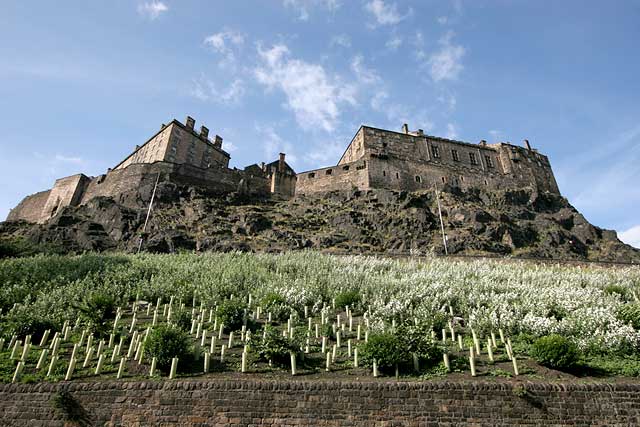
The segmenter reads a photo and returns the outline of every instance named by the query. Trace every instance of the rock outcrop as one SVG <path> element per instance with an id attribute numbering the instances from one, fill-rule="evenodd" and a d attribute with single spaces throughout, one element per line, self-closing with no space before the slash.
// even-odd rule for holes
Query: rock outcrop
<path id="1" fill-rule="evenodd" d="M 79 207 L 66 207 L 44 224 L 0 223 L 0 236 L 22 236 L 35 243 L 55 243 L 70 251 L 137 250 L 142 239 L 142 249 L 157 252 L 172 252 L 181 250 L 274 252 L 309 248 L 334 252 L 394 254 L 444 252 L 435 192 L 398 192 L 383 190 L 333 192 L 320 196 L 302 196 L 289 200 L 251 197 L 237 193 L 224 195 L 207 193 L 200 189 L 167 183 L 160 186 L 146 232 L 142 233 L 147 211 L 147 194 L 129 194 L 116 200 L 100 196 Z M 449 253 L 474 255 L 495 254 L 506 256 L 629 262 L 640 262 L 640 251 L 622 243 L 614 232 L 593 226 L 562 196 L 525 190 L 501 191 L 460 190 L 452 188 L 440 193 L 441 209 Z"/>

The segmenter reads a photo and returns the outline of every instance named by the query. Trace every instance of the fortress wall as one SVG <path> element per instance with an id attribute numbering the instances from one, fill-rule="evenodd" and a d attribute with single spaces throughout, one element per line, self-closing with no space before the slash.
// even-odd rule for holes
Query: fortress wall
<path id="1" fill-rule="evenodd" d="M 114 168 L 117 169 L 123 169 L 133 164 L 144 163 L 150 163 L 164 160 L 172 129 L 174 125 L 170 124 L 140 147 L 139 149 L 135 150 L 121 163 Z"/>
<path id="2" fill-rule="evenodd" d="M 123 425 L 242 426 L 296 427 L 303 426 L 450 426 L 469 427 L 510 426 L 603 426 L 620 427 L 640 424 L 640 385 L 632 383 L 549 383 L 526 381 L 475 381 L 471 382 L 425 381 L 421 382 L 369 381 L 354 382 L 293 380 L 268 381 L 236 380 L 182 381 L 104 381 L 89 383 L 68 382 L 0 385 L 0 418 L 3 426 L 38 426 L 42 427 L 74 425 L 117 426 Z M 65 403 L 55 407 L 55 401 Z"/>
<path id="3" fill-rule="evenodd" d="M 45 190 L 25 197 L 15 208 L 10 211 L 6 221 L 17 221 L 21 220 L 33 223 L 37 223 L 40 219 L 43 210 L 49 196 L 51 190 Z"/>
<path id="4" fill-rule="evenodd" d="M 337 164 L 340 165 L 354 162 L 361 158 L 365 152 L 364 138 L 365 128 L 361 127 L 356 134 L 347 148 L 345 152 Z"/>
<path id="5" fill-rule="evenodd" d="M 295 195 L 327 192 L 332 191 L 339 191 L 350 190 L 354 187 L 365 189 L 369 188 L 368 161 L 361 160 L 357 162 L 339 165 L 310 171 L 298 174 L 297 177 Z"/>
<path id="6" fill-rule="evenodd" d="M 46 203 L 42 211 L 40 221 L 44 221 L 56 214 L 59 209 L 66 206 L 75 206 L 80 204 L 83 194 L 87 186 L 90 182 L 89 178 L 82 174 L 78 174 L 73 176 L 57 179 L 52 189 Z"/>

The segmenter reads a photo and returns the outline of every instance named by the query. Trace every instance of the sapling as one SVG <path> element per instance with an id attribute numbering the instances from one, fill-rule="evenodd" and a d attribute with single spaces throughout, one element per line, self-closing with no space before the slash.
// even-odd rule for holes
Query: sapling
<path id="1" fill-rule="evenodd" d="M 336 333 L 336 342 L 337 347 L 341 347 L 341 333 L 342 332 L 338 331 Z"/>
<path id="2" fill-rule="evenodd" d="M 221 340 L 222 338 L 224 326 L 225 325 L 221 323 L 219 326 L 218 335 L 218 339 Z"/>
<path id="3" fill-rule="evenodd" d="M 352 354 L 352 340 L 350 339 L 348 339 L 347 344 L 348 353 L 348 357 L 350 358 Z"/>
<path id="4" fill-rule="evenodd" d="M 458 346 L 461 351 L 463 348 L 463 340 L 462 335 L 459 334 L 457 337 L 458 339 Z"/>
<path id="5" fill-rule="evenodd" d="M 228 348 L 232 348 L 233 346 L 233 341 L 234 335 L 232 330 L 229 334 L 228 341 Z"/>
<path id="6" fill-rule="evenodd" d="M 72 357 L 70 360 L 70 361 L 65 377 L 65 381 L 67 381 L 71 380 L 76 363 L 76 359 Z"/>
<path id="7" fill-rule="evenodd" d="M 90 334 L 88 337 L 86 345 L 85 352 L 88 352 L 88 349 L 92 346 L 94 337 L 93 338 L 93 334 Z"/>
<path id="8" fill-rule="evenodd" d="M 85 368 L 89 365 L 92 355 L 93 355 L 94 347 L 92 347 L 94 346 L 90 347 L 86 353 L 85 358 L 83 364 L 83 368 Z"/>
<path id="9" fill-rule="evenodd" d="M 20 359 L 22 362 L 26 362 L 27 358 L 31 348 L 31 344 L 27 342 L 24 346 L 23 349 Z"/>
<path id="10" fill-rule="evenodd" d="M 331 363 L 331 354 L 332 353 L 328 352 L 326 354 L 326 371 L 328 372 L 330 371 Z"/>
<path id="11" fill-rule="evenodd" d="M 419 362 L 418 355 L 414 352 L 412 352 L 412 358 L 414 371 L 419 372 Z"/>
<path id="12" fill-rule="evenodd" d="M 493 348 L 497 348 L 496 337 L 494 332 L 492 330 L 491 333 L 491 340 Z"/>
<path id="13" fill-rule="evenodd" d="M 442 340 L 443 344 L 447 345 L 446 344 L 447 336 L 446 329 L 443 328 L 441 332 L 442 332 Z"/>
<path id="14" fill-rule="evenodd" d="M 331 356 L 332 362 L 335 362 L 337 355 L 337 345 L 335 344 L 333 344 L 332 349 L 332 358 Z"/>
<path id="15" fill-rule="evenodd" d="M 500 328 L 499 330 L 499 334 L 501 342 L 504 344 L 506 342 L 505 339 L 504 333 L 502 329 Z"/>
<path id="16" fill-rule="evenodd" d="M 45 330 L 40 341 L 39 346 L 39 347 L 43 347 L 46 345 L 50 332 L 50 330 L 48 329 L 46 330 Z"/>
<path id="17" fill-rule="evenodd" d="M 21 340 L 16 340 L 14 343 L 12 351 L 10 355 L 10 359 L 14 359 L 17 358 L 18 353 L 20 350 L 21 349 L 20 346 L 22 342 Z"/>
<path id="18" fill-rule="evenodd" d="M 296 374 L 296 357 L 295 353 L 291 352 L 290 355 L 291 368 L 291 372 L 292 376 L 295 376 Z"/>
<path id="19" fill-rule="evenodd" d="M 223 344 L 221 347 L 220 358 L 220 362 L 222 363 L 224 362 L 224 358 L 225 354 L 226 345 Z"/>
<path id="20" fill-rule="evenodd" d="M 52 375 L 56 365 L 58 358 L 58 356 L 57 355 L 53 355 L 50 362 L 48 370 L 46 376 L 48 377 Z"/>
<path id="21" fill-rule="evenodd" d="M 364 339 L 365 343 L 368 343 L 369 331 L 367 331 L 369 330 L 365 331 L 365 334 Z"/>
<path id="22" fill-rule="evenodd" d="M 321 351 L 323 354 L 326 353 L 327 337 L 322 336 L 322 344 Z"/>
<path id="23" fill-rule="evenodd" d="M 202 332 L 201 341 L 201 345 L 203 348 L 206 344 L 207 334 L 207 329 L 205 329 Z"/>
<path id="24" fill-rule="evenodd" d="M 373 363 L 373 377 L 378 377 L 378 367 L 377 362 L 374 358 Z"/>
<path id="25" fill-rule="evenodd" d="M 55 341 L 60 337 L 60 333 L 59 332 L 55 332 L 53 337 L 49 345 L 49 347 L 50 351 L 53 347 Z"/>
<path id="26" fill-rule="evenodd" d="M 20 378 L 22 371 L 24 367 L 24 363 L 23 361 L 19 361 L 17 365 L 12 379 L 12 383 L 13 383 L 17 382 Z"/>
<path id="27" fill-rule="evenodd" d="M 487 349 L 488 357 L 491 363 L 495 362 L 494 361 L 493 351 L 492 347 L 492 343 L 491 339 L 488 339 L 487 345 Z"/>
<path id="28" fill-rule="evenodd" d="M 105 355 L 104 354 L 100 354 L 96 367 L 95 371 L 95 375 L 99 375 L 101 374 L 102 366 L 104 362 Z"/>
<path id="29" fill-rule="evenodd" d="M 43 349 L 41 352 L 40 356 L 37 363 L 36 368 L 38 370 L 42 368 L 46 360 L 48 355 L 49 349 Z"/>
<path id="30" fill-rule="evenodd" d="M 519 375 L 519 372 L 517 363 L 517 359 L 514 354 L 514 356 L 512 358 L 513 367 L 514 371 L 514 375 L 517 376 Z"/>
<path id="31" fill-rule="evenodd" d="M 96 354 L 99 357 L 102 353 L 104 349 L 104 341 L 105 340 L 101 339 L 98 345 L 98 346 Z"/>
<path id="32" fill-rule="evenodd" d="M 357 328 L 356 340 L 359 341 L 361 340 L 361 325 L 359 324 L 358 323 Z"/>
<path id="33" fill-rule="evenodd" d="M 216 344 L 216 337 L 214 336 L 211 337 L 210 349 L 209 353 L 214 353 L 215 348 Z"/>
<path id="34" fill-rule="evenodd" d="M 5 341 L 5 339 L 4 338 L 0 338 L 0 351 L 2 351 L 4 347 Z"/>
<path id="35" fill-rule="evenodd" d="M 319 324 L 316 323 L 315 326 L 315 338 L 318 339 L 319 337 Z"/>

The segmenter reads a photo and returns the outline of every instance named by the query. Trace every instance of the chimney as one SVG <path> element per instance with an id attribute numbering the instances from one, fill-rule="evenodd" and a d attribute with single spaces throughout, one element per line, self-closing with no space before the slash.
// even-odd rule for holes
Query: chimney
<path id="1" fill-rule="evenodd" d="M 138 151 L 140 147 L 140 145 L 136 145 L 134 151 Z"/>
<path id="2" fill-rule="evenodd" d="M 480 141 L 479 145 L 484 146 L 488 145 L 487 144 L 487 141 L 483 139 L 483 140 Z"/>
<path id="3" fill-rule="evenodd" d="M 160 130 L 164 130 L 166 128 L 166 124 L 162 123 L 164 124 L 161 124 L 161 126 Z"/>
<path id="4" fill-rule="evenodd" d="M 189 129 L 193 130 L 195 125 L 195 121 L 192 117 L 188 116 L 187 115 L 185 126 Z"/>
<path id="5" fill-rule="evenodd" d="M 402 125 L 402 133 L 407 134 L 409 133 L 408 124 L 406 124 L 406 123 Z"/>
<path id="6" fill-rule="evenodd" d="M 200 136 L 203 138 L 207 139 L 209 131 L 209 129 L 203 125 L 200 130 Z"/>
<path id="7" fill-rule="evenodd" d="M 214 145 L 217 148 L 221 148 L 222 146 L 223 140 L 220 136 L 216 135 L 215 134 Z"/>
<path id="8" fill-rule="evenodd" d="M 265 162 L 261 162 L 260 165 L 260 167 L 264 173 L 265 171 L 266 173 Z"/>
<path id="9" fill-rule="evenodd" d="M 526 138 L 524 141 L 524 143 L 525 145 L 528 150 L 530 151 L 532 150 L 529 142 Z"/>
<path id="10" fill-rule="evenodd" d="M 279 156 L 278 171 L 280 172 L 284 172 L 285 168 L 285 153 L 280 153 Z"/>
<path id="11" fill-rule="evenodd" d="M 424 136 L 424 131 L 422 129 L 418 129 L 417 132 L 417 136 Z"/>

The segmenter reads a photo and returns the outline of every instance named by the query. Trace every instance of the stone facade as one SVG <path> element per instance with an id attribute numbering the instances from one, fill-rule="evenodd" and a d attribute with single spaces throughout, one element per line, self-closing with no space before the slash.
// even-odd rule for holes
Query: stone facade
<path id="1" fill-rule="evenodd" d="M 487 144 L 482 140 L 478 145 L 426 135 L 420 130 L 410 133 L 406 124 L 401 133 L 364 126 L 359 129 L 336 166 L 299 173 L 296 194 L 306 194 L 340 190 L 353 187 L 363 190 L 375 188 L 410 191 L 425 189 L 442 188 L 446 186 L 463 188 L 484 187 L 495 189 L 530 187 L 538 191 L 560 194 L 547 157 L 532 149 L 526 141 L 526 147 L 519 147 L 507 143 Z"/>
<path id="2" fill-rule="evenodd" d="M 197 186 L 214 192 L 223 193 L 237 192 L 255 195 L 275 194 L 279 197 L 291 197 L 295 194 L 296 173 L 285 161 L 285 154 L 281 153 L 279 159 L 267 165 L 252 165 L 242 170 L 228 167 L 230 155 L 222 149 L 223 139 L 216 135 L 212 141 L 208 139 L 209 130 L 202 125 L 199 132 L 194 131 L 195 120 L 188 116 L 184 124 L 173 119 L 168 125 L 163 124 L 160 130 L 141 146 L 136 146 L 135 150 L 121 162 L 105 174 L 91 178 L 80 174 L 58 179 L 51 190 L 44 191 L 27 197 L 9 213 L 7 220 L 12 221 L 22 220 L 37 223 L 43 223 L 55 215 L 64 207 L 81 205 L 96 197 L 111 197 L 126 206 L 139 207 L 139 202 L 148 204 L 149 200 L 138 200 L 130 195 L 144 186 L 153 186 L 157 179 L 181 185 Z"/>
<path id="3" fill-rule="evenodd" d="M 426 135 L 422 130 L 411 132 L 405 124 L 401 133 L 362 125 L 336 165 L 297 174 L 286 162 L 284 152 L 277 161 L 266 164 L 248 166 L 243 170 L 228 167 L 230 155 L 222 149 L 222 139 L 217 135 L 210 141 L 208 128 L 202 125 L 199 132 L 194 131 L 195 119 L 187 117 L 185 124 L 172 120 L 122 161 L 104 175 L 93 178 L 80 174 L 58 179 L 51 190 L 28 196 L 9 214 L 8 220 L 23 220 L 31 222 L 45 222 L 65 206 L 74 206 L 85 203 L 97 196 L 107 196 L 122 201 L 125 193 L 133 191 L 144 181 L 154 183 L 159 173 L 162 179 L 227 192 L 235 191 L 254 194 L 270 194 L 280 197 L 349 190 L 385 189 L 403 191 L 439 189 L 446 187 L 504 189 L 530 188 L 540 193 L 549 192 L 555 194 L 559 192 L 548 158 L 529 146 L 528 141 L 521 147 L 506 143 L 487 144 L 483 141 L 473 144 Z"/>
<path id="4" fill-rule="evenodd" d="M 613 384 L 597 383 L 573 384 L 507 381 L 503 382 L 430 382 L 373 382 L 220 380 L 216 381 L 170 381 L 69 383 L 11 384 L 0 385 L 0 423 L 4 426 L 37 426 L 41 427 L 73 425 L 136 426 L 174 425 L 189 426 L 268 426 L 272 427 L 303 426 L 441 426 L 445 427 L 522 426 L 593 426 L 626 427 L 640 424 L 640 385 L 624 383 Z M 57 408 L 53 405 L 56 397 L 64 396 L 65 405 Z"/>

